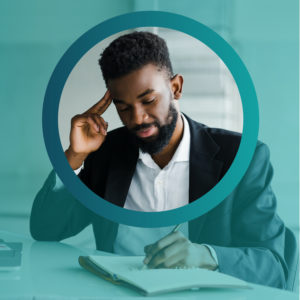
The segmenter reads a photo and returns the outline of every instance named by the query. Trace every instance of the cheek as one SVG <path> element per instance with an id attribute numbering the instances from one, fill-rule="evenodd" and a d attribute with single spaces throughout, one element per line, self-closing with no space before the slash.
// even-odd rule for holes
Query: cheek
<path id="1" fill-rule="evenodd" d="M 117 111 L 120 119 L 124 126 L 128 127 L 128 125 L 130 121 L 129 113 L 127 112 L 121 112 Z"/>
<path id="2" fill-rule="evenodd" d="M 166 119 L 169 113 L 170 103 L 170 101 L 163 101 L 156 107 L 155 112 L 156 118 L 157 118 L 163 123 L 167 122 L 166 121 Z"/>

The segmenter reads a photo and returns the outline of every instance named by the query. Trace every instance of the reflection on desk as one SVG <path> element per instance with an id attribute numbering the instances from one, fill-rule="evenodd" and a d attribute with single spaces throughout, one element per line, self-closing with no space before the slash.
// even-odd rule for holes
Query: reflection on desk
<path id="1" fill-rule="evenodd" d="M 20 271 L 6 272 L 0 273 L 0 299 L 62 299 L 132 299 L 144 299 L 146 298 L 126 287 L 114 285 L 88 272 L 80 267 L 78 263 L 78 257 L 81 255 L 112 255 L 101 251 L 86 249 L 81 249 L 57 242 L 37 242 L 28 237 L 25 237 L 11 233 L 0 231 L 0 237 L 8 242 L 23 242 L 23 250 L 22 265 Z M 204 289 L 170 293 L 152 298 L 159 299 L 173 298 L 178 299 L 216 299 L 265 299 L 272 298 L 272 300 L 281 299 L 298 299 L 298 295 L 294 293 L 278 289 L 257 285 L 249 284 L 254 288 L 250 290 L 230 289 Z"/>

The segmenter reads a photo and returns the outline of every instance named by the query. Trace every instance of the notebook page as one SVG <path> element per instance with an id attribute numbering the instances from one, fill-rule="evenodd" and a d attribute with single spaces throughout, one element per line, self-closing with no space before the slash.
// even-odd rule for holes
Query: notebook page
<path id="1" fill-rule="evenodd" d="M 247 284 L 243 281 L 233 277 L 225 275 L 221 273 L 198 268 L 196 269 L 153 269 L 138 271 L 134 271 L 128 272 L 121 276 L 126 278 L 127 281 L 133 283 L 143 289 L 150 293 L 161 291 L 173 291 L 188 288 L 200 287 L 211 288 L 233 288 L 237 287 L 244 288 L 248 288 Z"/>
<path id="2" fill-rule="evenodd" d="M 198 268 L 190 269 L 142 269 L 144 256 L 126 257 L 111 257 L 94 256 L 90 257 L 93 262 L 99 265 L 104 269 L 118 275 L 117 277 L 141 288 L 149 293 L 153 293 L 161 291 L 173 291 L 186 288 L 201 287 L 211 287 L 220 288 L 233 287 L 247 288 L 248 286 L 245 282 L 236 278 L 221 273 Z"/>
<path id="3" fill-rule="evenodd" d="M 143 261 L 145 257 L 143 256 L 89 256 L 89 259 L 102 268 L 110 273 L 116 274 L 118 275 L 125 274 L 128 272 L 137 271 L 141 271 L 143 267 Z"/>

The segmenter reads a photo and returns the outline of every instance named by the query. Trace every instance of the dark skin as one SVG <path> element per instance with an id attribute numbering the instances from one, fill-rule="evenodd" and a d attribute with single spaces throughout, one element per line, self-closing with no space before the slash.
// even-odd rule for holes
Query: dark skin
<path id="1" fill-rule="evenodd" d="M 153 124 L 155 121 L 162 125 L 169 123 L 168 114 L 171 101 L 172 101 L 179 113 L 178 101 L 182 96 L 183 77 L 180 75 L 176 75 L 169 79 L 166 70 L 159 68 L 152 64 L 148 64 L 138 70 L 132 72 L 120 78 L 108 81 L 108 90 L 100 101 L 85 112 L 72 118 L 70 137 L 70 145 L 65 153 L 70 165 L 74 169 L 79 168 L 90 153 L 100 148 L 104 141 L 107 133 L 108 124 L 101 116 L 106 110 L 113 101 L 120 118 L 123 123 L 128 129 L 132 129 L 139 125 L 146 124 Z M 214 270 L 217 266 L 208 249 L 206 246 L 192 243 L 179 232 L 173 232 L 155 243 L 145 247 L 145 252 L 146 256 L 144 262 L 149 268 L 200 267 Z M 158 153 L 151 155 L 153 159 L 160 168 L 164 168 L 172 158 L 181 140 L 183 133 L 183 121 L 179 114 L 174 131 L 168 144 Z M 157 126 L 152 125 L 148 130 L 141 130 L 135 133 L 141 138 L 145 138 L 148 141 L 154 140 L 160 131 Z"/>

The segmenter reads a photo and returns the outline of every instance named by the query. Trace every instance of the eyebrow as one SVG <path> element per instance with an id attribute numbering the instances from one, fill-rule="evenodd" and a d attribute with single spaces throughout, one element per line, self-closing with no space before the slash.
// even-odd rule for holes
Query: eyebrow
<path id="1" fill-rule="evenodd" d="M 123 100 L 117 99 L 114 98 L 113 101 L 115 104 L 120 103 L 125 103 Z"/>
<path id="2" fill-rule="evenodd" d="M 142 93 L 137 96 L 137 98 L 141 98 L 148 94 L 153 92 L 155 90 L 153 89 L 148 89 L 146 90 Z M 114 98 L 113 101 L 115 104 L 118 103 L 125 103 L 123 100 L 117 99 Z"/>
<path id="3" fill-rule="evenodd" d="M 148 94 L 153 92 L 155 90 L 153 89 L 148 89 L 144 91 L 144 92 L 137 96 L 137 98 L 140 98 Z"/>

